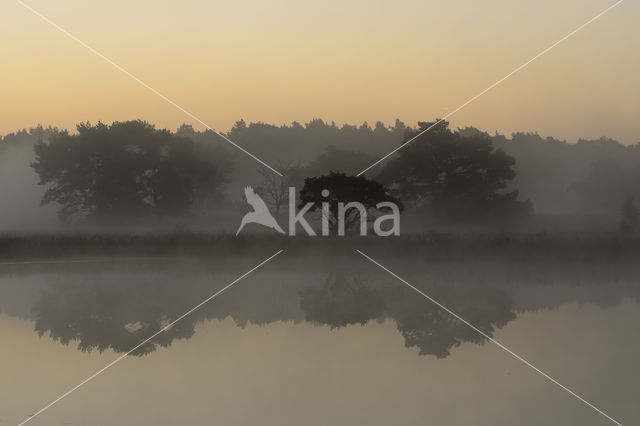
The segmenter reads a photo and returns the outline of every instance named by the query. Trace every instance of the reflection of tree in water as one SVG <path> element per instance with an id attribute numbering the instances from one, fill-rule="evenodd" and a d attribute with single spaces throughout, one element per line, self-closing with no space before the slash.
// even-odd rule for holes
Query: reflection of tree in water
<path id="1" fill-rule="evenodd" d="M 300 304 L 306 315 L 307 320 L 329 325 L 334 328 L 351 324 L 365 324 L 368 320 L 380 317 L 384 314 L 387 298 L 391 295 L 378 289 L 373 289 L 365 285 L 355 277 L 342 274 L 331 274 L 322 288 L 306 288 L 300 292 L 301 299 Z"/>
<path id="2" fill-rule="evenodd" d="M 483 343 L 484 339 L 474 331 L 429 301 L 401 286 L 363 282 L 352 274 L 336 273 L 314 285 L 308 276 L 304 284 L 272 283 L 267 286 L 236 288 L 214 303 L 204 305 L 135 351 L 133 355 L 141 356 L 171 345 L 174 339 L 190 339 L 194 334 L 196 324 L 206 319 L 231 317 L 241 327 L 248 322 L 264 325 L 279 321 L 298 321 L 303 319 L 335 328 L 353 324 L 363 324 L 372 319 L 382 320 L 386 318 L 394 320 L 408 347 L 418 347 L 419 353 L 447 357 L 450 349 L 464 342 Z M 155 276 L 140 274 L 133 280 L 110 276 L 53 283 L 42 293 L 34 308 L 36 331 L 41 335 L 49 334 L 53 339 L 67 345 L 75 341 L 79 350 L 86 352 L 110 350 L 121 353 L 129 351 L 211 294 L 211 276 L 205 276 L 200 280 L 167 276 L 160 280 Z M 515 317 L 513 301 L 502 288 L 483 286 L 434 286 L 424 291 L 489 335 Z"/>
<path id="3" fill-rule="evenodd" d="M 465 342 L 482 344 L 486 339 L 448 313 L 422 297 L 399 287 L 391 288 L 367 286 L 357 279 L 346 275 L 331 275 L 321 288 L 307 288 L 301 292 L 301 306 L 305 312 L 307 320 L 327 324 L 333 328 L 353 324 L 363 324 L 372 319 L 389 318 L 393 319 L 404 338 L 406 347 L 418 346 L 420 355 L 430 354 L 442 358 L 448 356 L 452 347 L 456 347 Z M 500 328 L 517 316 L 512 312 L 513 302 L 504 290 L 485 286 L 460 289 L 451 287 L 439 286 L 427 290 L 429 294 L 491 337 L 496 327 Z"/>
<path id="4" fill-rule="evenodd" d="M 65 277 L 63 281 L 52 282 L 40 293 L 32 312 L 36 320 L 35 329 L 41 336 L 48 334 L 54 340 L 64 344 L 77 343 L 78 349 L 84 352 L 111 350 L 121 353 L 129 351 L 221 288 L 216 278 L 209 274 L 197 274 L 185 276 L 183 272 L 175 274 L 110 274 L 91 276 Z M 299 306 L 298 283 L 292 290 L 287 283 L 271 283 L 262 286 L 238 286 L 221 297 L 202 306 L 132 353 L 138 356 L 146 355 L 161 347 L 169 347 L 174 339 L 189 339 L 194 335 L 196 325 L 206 320 L 231 318 L 241 328 L 249 323 L 264 325 L 279 321 L 302 321 L 302 313 Z"/>
<path id="5" fill-rule="evenodd" d="M 67 345 L 72 341 L 78 341 L 78 349 L 84 352 L 90 352 L 95 348 L 101 353 L 109 348 L 117 352 L 127 352 L 167 325 L 176 317 L 185 311 L 184 297 L 180 297 L 178 287 L 148 283 L 143 281 L 135 283 L 110 281 L 93 283 L 71 282 L 54 284 L 44 292 L 34 308 L 36 319 L 35 329 L 41 336 L 48 332 L 53 339 Z M 189 339 L 194 333 L 195 317 L 190 320 L 180 321 L 136 350 L 132 355 L 141 356 L 152 352 L 159 346 L 167 348 L 175 338 Z"/>
<path id="6" fill-rule="evenodd" d="M 483 344 L 486 339 L 474 330 L 431 302 L 416 294 L 407 294 L 399 303 L 390 305 L 388 314 L 396 321 L 398 329 L 403 335 L 407 347 L 417 346 L 421 355 L 434 355 L 442 359 L 450 354 L 449 350 L 465 342 Z M 514 303 L 503 289 L 494 287 L 472 287 L 461 289 L 441 286 L 438 288 L 434 287 L 426 293 L 491 337 L 496 328 L 501 328 L 517 316 L 512 310 Z"/>

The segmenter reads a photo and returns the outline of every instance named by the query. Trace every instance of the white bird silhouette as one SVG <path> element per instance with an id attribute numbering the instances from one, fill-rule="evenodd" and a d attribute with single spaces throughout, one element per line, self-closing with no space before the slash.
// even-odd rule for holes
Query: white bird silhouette
<path id="1" fill-rule="evenodd" d="M 247 203 L 253 207 L 254 211 L 248 213 L 243 217 L 240 225 L 236 233 L 236 237 L 247 223 L 256 223 L 274 229 L 283 235 L 285 233 L 273 217 L 265 203 L 259 195 L 255 193 L 252 187 L 248 186 L 244 190 Z"/>

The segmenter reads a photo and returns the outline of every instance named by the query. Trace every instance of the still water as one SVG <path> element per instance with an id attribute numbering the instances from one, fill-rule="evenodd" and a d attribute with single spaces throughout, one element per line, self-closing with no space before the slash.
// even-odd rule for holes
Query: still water
<path id="1" fill-rule="evenodd" d="M 605 425 L 611 422 L 379 268 L 358 258 L 351 262 L 296 263 L 296 267 L 274 261 L 232 287 L 28 423 L 44 425 L 360 425 Z M 150 336 L 263 259 L 242 259 L 216 262 L 168 260 L 122 264 L 0 267 L 0 425 L 17 425 L 51 401 Z M 625 282 L 463 279 L 427 268 L 410 270 L 398 262 L 398 274 L 625 425 L 640 424 L 640 284 Z"/>

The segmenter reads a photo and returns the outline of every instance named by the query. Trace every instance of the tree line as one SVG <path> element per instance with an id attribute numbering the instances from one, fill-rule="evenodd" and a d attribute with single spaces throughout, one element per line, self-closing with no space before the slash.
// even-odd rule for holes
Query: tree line
<path id="1" fill-rule="evenodd" d="M 60 204 L 60 218 L 66 221 L 119 221 L 124 223 L 178 216 L 203 208 L 215 209 L 228 204 L 234 193 L 234 184 L 253 183 L 278 214 L 287 202 L 287 187 L 294 186 L 301 189 L 331 172 L 352 175 L 372 164 L 377 158 L 430 126 L 432 122 L 420 122 L 417 127 L 408 127 L 398 119 L 391 127 L 379 122 L 372 126 L 339 126 L 318 119 L 307 123 L 278 126 L 240 121 L 227 133 L 230 138 L 283 172 L 283 179 L 236 152 L 211 131 L 200 132 L 185 124 L 175 132 L 157 129 L 151 124 L 141 121 L 91 125 L 86 123 L 79 124 L 75 133 L 40 127 L 7 135 L 0 139 L 0 151 L 16 146 L 33 145 L 35 156 L 32 166 L 47 189 L 42 202 Z M 534 133 L 514 133 L 510 139 L 498 134 L 492 135 L 471 127 L 452 130 L 446 122 L 442 122 L 367 174 L 368 179 L 384 185 L 386 196 L 400 200 L 411 213 L 423 217 L 435 226 L 442 223 L 517 223 L 528 219 L 535 210 L 620 215 L 623 203 L 629 216 L 635 198 L 639 196 L 640 150 L 638 145 L 626 146 L 606 138 L 572 144 L 552 138 L 543 138 Z"/>

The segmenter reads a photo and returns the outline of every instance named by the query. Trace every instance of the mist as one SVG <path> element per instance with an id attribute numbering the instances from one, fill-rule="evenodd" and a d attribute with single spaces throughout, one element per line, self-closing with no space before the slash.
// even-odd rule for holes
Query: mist
<path id="1" fill-rule="evenodd" d="M 515 176 L 506 189 L 518 191 L 519 200 L 529 200 L 534 212 L 531 220 L 518 226 L 519 231 L 588 232 L 611 232 L 617 229 L 623 204 L 627 198 L 640 199 L 640 189 L 636 175 L 640 169 L 640 150 L 637 145 L 626 146 L 605 137 L 595 140 L 580 140 L 572 143 L 528 132 L 520 132 L 507 136 L 487 133 L 468 125 L 454 133 L 466 137 L 478 135 L 489 139 L 494 149 L 503 151 L 514 159 L 513 169 Z M 239 217 L 245 209 L 242 191 L 247 186 L 263 189 L 271 172 L 237 150 L 211 131 L 195 131 L 190 125 L 184 125 L 170 134 L 192 141 L 197 154 L 215 167 L 224 178 L 207 202 L 191 206 L 185 214 L 128 225 L 115 220 L 98 226 L 82 220 L 64 223 L 58 216 L 62 206 L 55 201 L 42 204 L 49 184 L 39 185 L 40 178 L 32 166 L 35 160 L 34 147 L 39 140 L 47 143 L 49 137 L 60 132 L 57 128 L 39 126 L 6 135 L 0 140 L 0 189 L 5 197 L 0 214 L 0 232 L 87 232 L 98 231 L 154 232 L 181 229 L 211 232 L 233 232 Z M 300 189 L 306 177 L 325 175 L 331 171 L 355 174 L 401 144 L 408 134 L 418 128 L 407 125 L 398 119 L 391 126 L 383 123 L 339 126 L 317 119 L 307 123 L 276 126 L 260 122 L 248 124 L 241 120 L 227 133 L 228 137 L 269 164 L 276 165 L 289 175 L 287 183 Z M 403 232 L 421 232 L 439 229 L 448 232 L 505 230 L 493 225 L 465 223 L 445 224 L 426 219 L 425 212 L 410 208 L 404 213 Z M 376 180 L 382 175 L 387 164 L 383 163 L 366 174 Z"/>
<path id="2" fill-rule="evenodd" d="M 56 213 L 58 207 L 54 205 L 41 206 L 41 202 L 46 189 L 39 185 L 39 177 L 30 165 L 35 160 L 33 147 L 39 138 L 43 138 L 48 133 L 41 127 L 36 127 L 28 131 L 24 130 L 4 136 L 0 141 L 0 194 L 2 194 L 2 201 L 0 211 L 0 233 L 16 232 L 21 233 L 29 233 L 61 231 L 63 228 L 58 220 Z"/>

